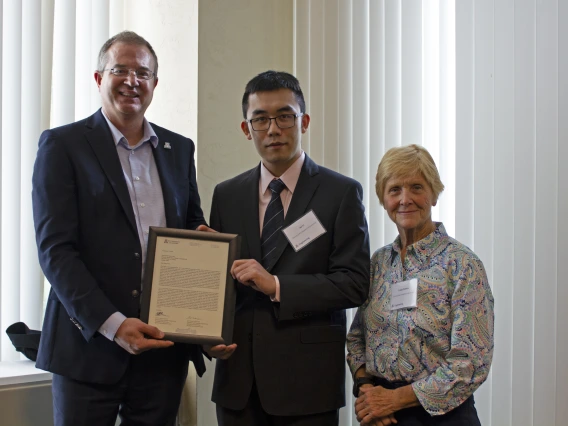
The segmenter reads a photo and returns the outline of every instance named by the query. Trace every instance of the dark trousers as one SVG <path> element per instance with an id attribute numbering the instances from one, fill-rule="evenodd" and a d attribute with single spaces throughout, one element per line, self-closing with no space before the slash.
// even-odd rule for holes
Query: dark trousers
<path id="1" fill-rule="evenodd" d="M 338 426 L 339 419 L 337 410 L 309 415 L 301 416 L 274 416 L 265 412 L 260 402 L 257 389 L 255 384 L 254 384 L 246 406 L 243 410 L 233 410 L 222 407 L 217 404 L 216 408 L 218 424 L 220 426 Z"/>
<path id="2" fill-rule="evenodd" d="M 53 373 L 52 388 L 55 426 L 114 426 L 119 414 L 122 426 L 174 426 L 184 383 L 187 376 L 188 358 L 169 348 L 151 351 L 135 356 L 131 356 L 130 363 L 125 374 L 116 384 L 106 385 L 81 382 Z M 164 353 L 159 351 L 169 351 Z"/>
<path id="3" fill-rule="evenodd" d="M 446 414 L 438 416 L 432 416 L 425 411 L 422 407 L 414 407 L 402 410 L 395 413 L 395 417 L 398 422 L 395 426 L 481 426 L 474 403 L 474 399 L 472 395 L 463 404 Z"/>
<path id="4" fill-rule="evenodd" d="M 473 395 L 462 404 L 447 414 L 438 416 L 431 416 L 422 406 L 414 407 L 398 411 L 394 415 L 398 422 L 396 426 L 481 426 L 475 407 Z M 374 386 L 381 386 L 387 389 L 396 389 L 408 385 L 409 383 L 400 381 L 396 382 L 391 382 L 379 377 L 373 377 Z"/>

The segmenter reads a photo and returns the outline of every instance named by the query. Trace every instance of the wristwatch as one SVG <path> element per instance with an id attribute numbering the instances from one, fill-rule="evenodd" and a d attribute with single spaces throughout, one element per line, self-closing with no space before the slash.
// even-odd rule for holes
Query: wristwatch
<path id="1" fill-rule="evenodd" d="M 359 395 L 359 389 L 362 385 L 367 384 L 375 385 L 374 380 L 373 378 L 369 377 L 356 377 L 358 378 L 354 378 L 353 390 L 353 394 L 356 399 Z"/>

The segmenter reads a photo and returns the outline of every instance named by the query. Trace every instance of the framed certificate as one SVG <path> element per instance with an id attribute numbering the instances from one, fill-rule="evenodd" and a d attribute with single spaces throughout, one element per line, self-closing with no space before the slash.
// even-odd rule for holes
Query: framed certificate
<path id="1" fill-rule="evenodd" d="M 232 337 L 235 306 L 235 287 L 230 271 L 233 261 L 240 257 L 240 239 L 239 235 L 168 228 L 150 227 L 141 301 L 141 320 L 162 330 L 165 334 L 165 339 L 177 342 L 213 345 L 232 343 Z"/>

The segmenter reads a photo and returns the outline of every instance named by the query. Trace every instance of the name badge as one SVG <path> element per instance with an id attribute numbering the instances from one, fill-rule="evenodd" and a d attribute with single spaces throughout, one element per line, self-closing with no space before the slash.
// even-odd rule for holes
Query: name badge
<path id="1" fill-rule="evenodd" d="M 390 310 L 396 310 L 404 308 L 415 308 L 417 301 L 417 293 L 418 281 L 416 278 L 409 280 L 393 284 L 391 284 L 391 299 Z"/>
<path id="2" fill-rule="evenodd" d="M 309 212 L 287 227 L 282 231 L 296 252 L 297 252 L 314 241 L 320 236 L 327 232 L 318 219 L 312 209 Z"/>

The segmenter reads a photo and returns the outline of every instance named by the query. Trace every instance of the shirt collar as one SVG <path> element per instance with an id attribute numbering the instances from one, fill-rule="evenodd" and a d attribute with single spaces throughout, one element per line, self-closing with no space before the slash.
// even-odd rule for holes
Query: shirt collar
<path id="1" fill-rule="evenodd" d="M 136 147 L 149 140 L 155 149 L 159 143 L 158 138 L 152 127 L 144 116 L 143 122 L 143 126 L 144 132 L 142 140 L 136 146 Z M 128 145 L 127 140 L 117 127 L 111 122 L 102 109 L 100 109 L 111 131 L 115 145 L 116 146 L 124 139 L 125 144 Z"/>
<path id="2" fill-rule="evenodd" d="M 288 190 L 293 194 L 299 178 L 300 174 L 305 158 L 305 152 L 302 151 L 301 156 L 279 177 L 283 182 Z M 278 178 L 271 173 L 264 165 L 261 161 L 260 182 L 260 186 L 261 194 L 265 193 L 269 185 L 272 180 Z"/>
<path id="3" fill-rule="evenodd" d="M 449 237 L 442 222 L 434 222 L 435 226 L 435 230 L 422 239 L 408 246 L 406 252 L 408 256 L 412 252 L 419 260 L 424 261 L 430 257 L 442 244 Z M 400 236 L 397 236 L 392 246 L 393 250 L 399 254 L 400 254 L 401 250 Z"/>

